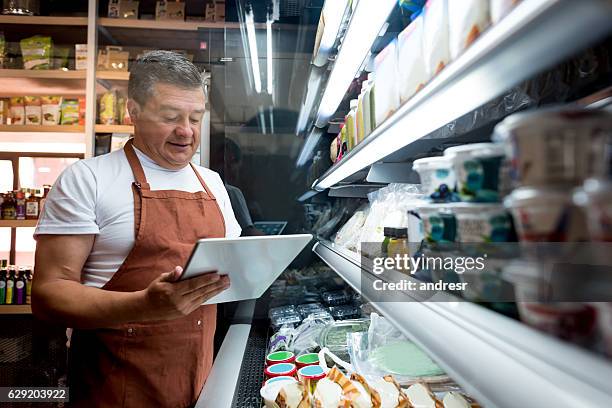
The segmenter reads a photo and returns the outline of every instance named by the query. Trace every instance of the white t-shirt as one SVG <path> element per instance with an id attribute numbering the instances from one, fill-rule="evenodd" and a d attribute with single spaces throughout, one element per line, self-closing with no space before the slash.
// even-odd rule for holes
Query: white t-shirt
<path id="1" fill-rule="evenodd" d="M 84 266 L 81 280 L 87 286 L 102 287 L 115 273 L 128 255 L 134 244 L 134 200 L 131 186 L 135 179 L 123 149 L 109 154 L 79 161 L 67 168 L 60 176 L 49 193 L 35 232 L 35 236 L 45 234 L 96 234 L 92 250 Z M 190 165 L 178 170 L 170 170 L 159 166 L 142 152 L 134 148 L 143 168 L 151 190 L 180 190 L 190 192 L 203 191 L 202 186 Z M 221 179 L 215 171 L 199 166 L 195 166 L 209 189 L 215 197 L 225 220 L 226 236 L 234 238 L 240 235 L 241 229 L 234 215 L 227 192 Z"/>

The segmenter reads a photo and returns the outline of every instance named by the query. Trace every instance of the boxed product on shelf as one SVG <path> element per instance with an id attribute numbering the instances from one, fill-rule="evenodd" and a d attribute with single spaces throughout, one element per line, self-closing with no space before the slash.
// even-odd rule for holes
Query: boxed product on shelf
<path id="1" fill-rule="evenodd" d="M 375 120 L 377 128 L 381 124 L 398 109 L 400 102 L 398 80 L 397 39 L 395 39 L 376 56 L 375 61 Z"/>
<path id="2" fill-rule="evenodd" d="M 181 1 L 172 1 L 162 0 L 156 2 L 155 13 L 155 20 L 174 20 L 185 21 L 185 3 Z"/>
<path id="3" fill-rule="evenodd" d="M 449 36 L 449 47 L 451 60 L 456 59 L 464 50 L 470 46 L 487 27 L 490 23 L 489 4 L 489 0 L 470 0 L 459 2 L 450 0 L 448 4 Z"/>
<path id="4" fill-rule="evenodd" d="M 17 125 L 21 125 L 25 124 L 25 103 L 23 97 L 11 97 L 10 100 L 10 117 L 9 115 L 10 123 L 8 124 Z"/>
<path id="5" fill-rule="evenodd" d="M 101 96 L 99 106 L 99 123 L 107 125 L 112 125 L 116 124 L 117 112 L 117 99 L 116 92 L 113 90 L 106 92 Z"/>
<path id="6" fill-rule="evenodd" d="M 85 97 L 81 96 L 78 97 L 79 111 L 79 117 L 78 124 L 82 126 L 86 125 L 85 124 L 86 108 L 86 101 Z"/>
<path id="7" fill-rule="evenodd" d="M 53 48 L 53 43 L 51 37 L 37 35 L 29 38 L 21 39 L 20 44 L 21 52 L 23 60 L 24 69 L 28 70 L 33 69 L 37 70 L 42 69 L 51 69 L 51 56 Z"/>
<path id="8" fill-rule="evenodd" d="M 4 62 L 6 51 L 6 40 L 3 32 L 1 30 L 0 32 L 0 69 L 5 67 L 4 66 Z"/>
<path id="9" fill-rule="evenodd" d="M 448 28 L 448 0 L 429 0 L 424 9 L 423 38 L 423 54 L 427 76 L 429 80 L 439 73 L 450 61 L 449 39 Z"/>
<path id="10" fill-rule="evenodd" d="M 62 96 L 41 96 L 42 108 L 42 125 L 59 125 L 60 121 L 60 106 L 62 102 Z"/>
<path id="11" fill-rule="evenodd" d="M 123 47 L 119 46 L 107 46 L 104 48 L 99 50 L 98 57 L 97 66 L 99 70 L 126 71 L 128 71 L 129 55 L 129 51 L 123 51 Z"/>
<path id="12" fill-rule="evenodd" d="M 63 98 L 61 105 L 61 114 L 60 125 L 77 125 L 79 122 L 79 100 L 76 98 Z"/>
<path id="13" fill-rule="evenodd" d="M 412 96 L 425 86 L 428 79 L 423 58 L 422 40 L 423 26 L 423 16 L 418 16 L 411 24 L 398 35 L 398 82 L 400 93 L 400 103 L 404 103 L 409 100 Z"/>
<path id="14" fill-rule="evenodd" d="M 107 16 L 110 18 L 134 19 L 138 19 L 138 13 L 139 1 L 125 0 L 109 0 L 108 8 L 108 12 Z"/>
<path id="15" fill-rule="evenodd" d="M 0 125 L 4 124 L 7 122 L 8 112 L 8 99 L 0 98 Z"/>
<path id="16" fill-rule="evenodd" d="M 25 96 L 25 125 L 41 125 L 42 121 L 41 98 L 37 96 Z"/>
<path id="17" fill-rule="evenodd" d="M 87 68 L 87 44 L 75 44 L 75 69 L 78 70 L 86 70 Z"/>
<path id="18" fill-rule="evenodd" d="M 50 68 L 56 70 L 67 70 L 70 68 L 69 64 L 69 60 L 71 51 L 71 47 L 64 46 L 54 45 L 52 51 L 51 65 Z"/>

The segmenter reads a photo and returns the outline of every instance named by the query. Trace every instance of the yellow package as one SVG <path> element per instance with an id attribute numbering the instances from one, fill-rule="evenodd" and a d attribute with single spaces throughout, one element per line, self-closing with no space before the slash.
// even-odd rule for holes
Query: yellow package
<path id="1" fill-rule="evenodd" d="M 103 94 L 100 100 L 99 119 L 101 124 L 112 125 L 116 124 L 116 95 L 114 91 L 110 91 Z"/>

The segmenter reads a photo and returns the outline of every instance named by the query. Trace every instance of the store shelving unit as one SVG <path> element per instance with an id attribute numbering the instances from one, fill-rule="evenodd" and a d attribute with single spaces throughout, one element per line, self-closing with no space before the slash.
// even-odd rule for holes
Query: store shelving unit
<path id="1" fill-rule="evenodd" d="M 30 227 L 36 227 L 37 223 L 37 220 L 0 220 L 0 228 L 5 227 L 11 228 Z"/>
<path id="2" fill-rule="evenodd" d="M 74 125 L 0 125 L 0 132 L 29 132 L 27 133 L 36 132 L 65 133 L 84 133 L 84 126 Z"/>
<path id="3" fill-rule="evenodd" d="M 147 20 L 125 19 L 105 18 L 103 17 L 98 19 L 98 24 L 103 27 L 131 28 L 135 29 L 158 30 L 191 31 L 196 31 L 201 28 L 223 29 L 226 28 L 239 28 L 239 24 L 237 23 L 212 22 L 200 21 L 165 21 Z"/>
<path id="4" fill-rule="evenodd" d="M 32 313 L 31 306 L 29 305 L 0 305 L 0 315 L 17 315 L 30 314 Z"/>
<path id="5" fill-rule="evenodd" d="M 501 95 L 512 87 L 570 56 L 611 32 L 612 3 L 599 0 L 572 1 L 564 0 L 524 0 L 508 16 L 487 31 L 463 54 L 445 69 L 420 92 L 401 107 L 366 139 L 314 183 L 313 188 L 319 190 L 329 188 L 352 174 L 425 137 L 439 128 Z"/>
<path id="6" fill-rule="evenodd" d="M 608 382 L 612 375 L 612 366 L 608 361 L 570 344 L 536 331 L 518 322 L 474 304 L 462 301 L 450 295 L 443 294 L 434 301 L 422 302 L 406 293 L 400 301 L 371 303 L 379 311 L 407 336 L 423 348 L 470 394 L 486 407 L 595 407 L 612 406 L 612 391 Z M 361 294 L 361 284 L 378 279 L 363 263 L 358 254 L 336 247 L 330 242 L 323 241 L 316 244 L 312 250 L 351 286 Z"/>
<path id="7" fill-rule="evenodd" d="M 134 127 L 130 125 L 103 125 L 97 124 L 96 126 L 95 124 L 95 129 L 96 133 L 122 133 L 133 134 L 134 132 Z"/>
<path id="8" fill-rule="evenodd" d="M 0 15 L 0 24 L 45 25 L 72 26 L 87 26 L 88 22 L 87 17 L 66 17 L 44 16 L 22 16 Z"/>
<path id="9" fill-rule="evenodd" d="M 86 79 L 86 71 L 82 70 L 36 70 L 14 69 L 0 69 L 0 78 L 19 78 L 42 79 Z"/>
<path id="10" fill-rule="evenodd" d="M 96 73 L 96 79 L 109 80 L 113 80 L 128 81 L 129 79 L 129 72 L 127 71 L 99 71 L 97 72 Z"/>

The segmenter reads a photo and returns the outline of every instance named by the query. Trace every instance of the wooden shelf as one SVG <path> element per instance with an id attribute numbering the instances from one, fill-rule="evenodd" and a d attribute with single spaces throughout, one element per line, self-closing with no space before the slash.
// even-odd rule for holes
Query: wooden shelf
<path id="1" fill-rule="evenodd" d="M 31 306 L 29 305 L 0 305 L 0 315 L 15 314 L 30 314 L 32 313 Z"/>
<path id="2" fill-rule="evenodd" d="M 44 132 L 67 133 L 84 133 L 84 126 L 76 125 L 9 125 L 0 125 L 0 132 Z"/>
<path id="3" fill-rule="evenodd" d="M 107 125 L 95 124 L 95 133 L 125 133 L 134 134 L 134 127 L 131 125 Z"/>
<path id="4" fill-rule="evenodd" d="M 13 24 L 36 25 L 47 25 L 70 26 L 87 26 L 88 21 L 87 17 L 65 17 L 43 16 L 22 16 L 0 15 L 0 24 Z"/>
<path id="5" fill-rule="evenodd" d="M 0 227 L 8 227 L 12 228 L 23 227 L 36 227 L 38 220 L 0 220 Z"/>
<path id="6" fill-rule="evenodd" d="M 22 78 L 45 79 L 86 79 L 86 70 L 75 71 L 77 70 L 36 70 L 14 69 L 0 69 L 0 78 Z"/>
<path id="7" fill-rule="evenodd" d="M 190 31 L 196 31 L 200 28 L 217 29 L 236 28 L 240 28 L 239 23 L 195 21 L 166 21 L 146 20 L 126 19 L 104 18 L 99 18 L 97 23 L 101 26 L 106 27 L 131 28 L 136 29 L 163 30 Z M 256 28 L 265 28 L 265 24 L 256 24 Z"/>
<path id="8" fill-rule="evenodd" d="M 125 81 L 129 80 L 130 75 L 128 71 L 97 71 L 96 74 L 96 78 L 98 79 L 111 80 L 125 80 Z"/>

